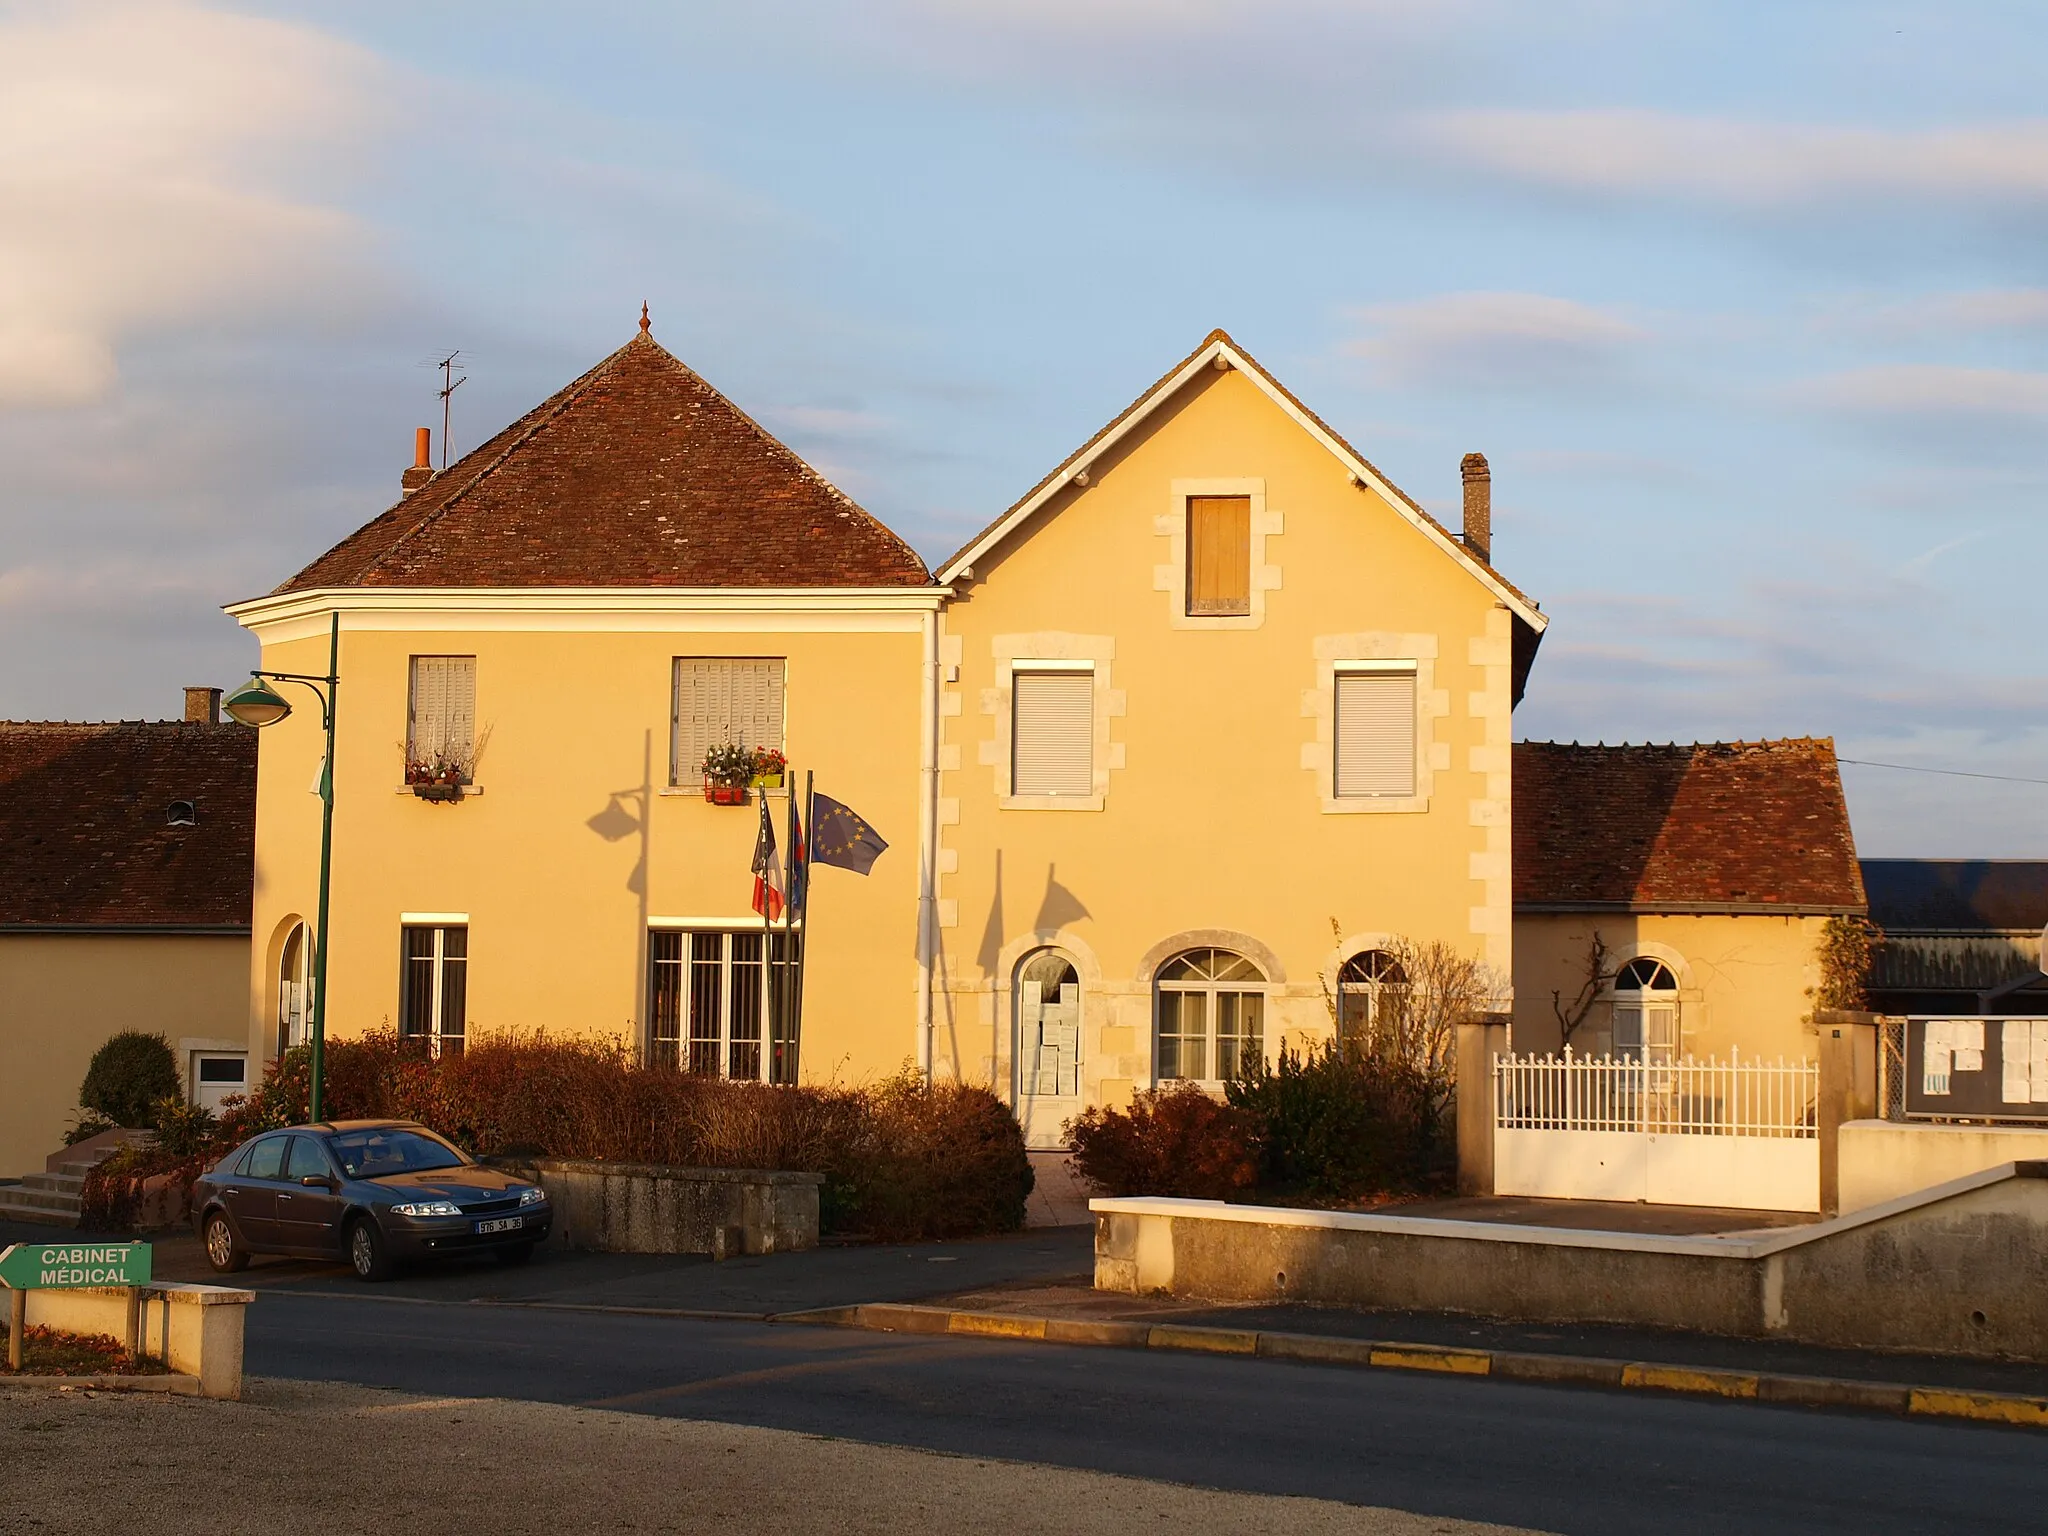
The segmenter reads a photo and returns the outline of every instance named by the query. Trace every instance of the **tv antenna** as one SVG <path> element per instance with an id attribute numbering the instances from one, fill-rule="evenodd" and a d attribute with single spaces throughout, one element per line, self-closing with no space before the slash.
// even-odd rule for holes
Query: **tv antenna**
<path id="1" fill-rule="evenodd" d="M 443 429 L 441 441 L 441 470 L 447 469 L 449 450 L 449 434 L 451 411 L 451 397 L 460 384 L 466 381 L 466 374 L 457 377 L 453 371 L 460 366 L 465 366 L 461 360 L 461 353 L 458 348 L 434 364 L 444 373 L 444 385 L 437 393 L 443 405 Z"/>

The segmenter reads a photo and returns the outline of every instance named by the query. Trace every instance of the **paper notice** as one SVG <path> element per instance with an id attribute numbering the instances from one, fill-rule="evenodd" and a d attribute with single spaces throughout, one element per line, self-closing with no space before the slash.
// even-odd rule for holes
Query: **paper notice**
<path id="1" fill-rule="evenodd" d="M 1957 1051 L 1967 1050 L 1980 1051 L 1984 1048 L 1984 1020 L 1948 1020 L 1950 1035 L 1949 1044 Z M 1982 1070 L 1980 1066 L 1972 1070 Z"/>
<path id="2" fill-rule="evenodd" d="M 1953 1051 L 1953 1070 L 1958 1073 L 1967 1072 L 1980 1072 L 1983 1068 L 1983 1049 L 1958 1045 Z"/>
<path id="3" fill-rule="evenodd" d="M 2048 1103 L 2048 1020 L 2033 1020 L 2031 1024 L 2030 1074 L 2031 1078 L 2031 1101 L 2035 1103 Z"/>
<path id="4" fill-rule="evenodd" d="M 1926 1024 L 1923 1048 L 1923 1093 L 1927 1095 L 1946 1095 L 1951 1092 L 1950 1077 L 1952 1069 L 1952 1023 L 1946 1020 L 1931 1020 Z"/>
<path id="5" fill-rule="evenodd" d="M 2026 1020 L 2007 1020 L 2002 1027 L 2001 1049 L 2002 1065 L 2002 1102 L 2009 1104 L 2023 1104 L 2031 1102 L 2032 1025 Z"/>

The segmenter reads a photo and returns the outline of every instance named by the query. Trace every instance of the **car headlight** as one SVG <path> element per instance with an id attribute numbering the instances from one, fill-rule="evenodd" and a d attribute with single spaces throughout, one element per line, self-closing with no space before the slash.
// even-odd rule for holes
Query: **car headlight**
<path id="1" fill-rule="evenodd" d="M 452 1201 L 443 1199 L 430 1201 L 395 1204 L 391 1209 L 397 1214 L 409 1217 L 436 1217 L 459 1216 L 463 1214 L 461 1208 Z"/>
<path id="2" fill-rule="evenodd" d="M 523 1207 L 544 1203 L 548 1198 L 544 1189 L 536 1187 L 522 1189 L 519 1196 L 519 1205 Z"/>

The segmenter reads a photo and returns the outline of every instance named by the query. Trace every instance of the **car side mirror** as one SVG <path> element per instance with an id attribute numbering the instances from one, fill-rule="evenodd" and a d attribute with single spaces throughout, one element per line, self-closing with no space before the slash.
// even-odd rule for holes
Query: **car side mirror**
<path id="1" fill-rule="evenodd" d="M 334 1182 L 328 1175 L 314 1174 L 309 1174 L 300 1177 L 298 1181 L 302 1186 L 327 1188 L 331 1190 L 334 1186 Z"/>

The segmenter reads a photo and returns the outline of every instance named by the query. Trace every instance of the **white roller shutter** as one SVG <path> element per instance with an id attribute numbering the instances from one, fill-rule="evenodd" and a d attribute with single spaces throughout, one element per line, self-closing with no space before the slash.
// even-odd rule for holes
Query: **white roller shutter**
<path id="1" fill-rule="evenodd" d="M 785 661 L 780 658 L 676 658 L 674 665 L 674 705 L 672 721 L 672 783 L 685 784 L 697 778 L 706 749 L 727 742 L 748 746 L 784 748 Z"/>
<path id="2" fill-rule="evenodd" d="M 1416 679 L 1413 670 L 1338 672 L 1335 677 L 1335 793 L 1337 797 L 1412 796 L 1415 792 L 1415 759 Z"/>
<path id="3" fill-rule="evenodd" d="M 1040 672 L 1018 671 L 1013 676 L 1013 794 L 1020 796 L 1086 796 L 1093 793 L 1093 751 L 1094 679 L 1092 671 L 1069 670 Z"/>

